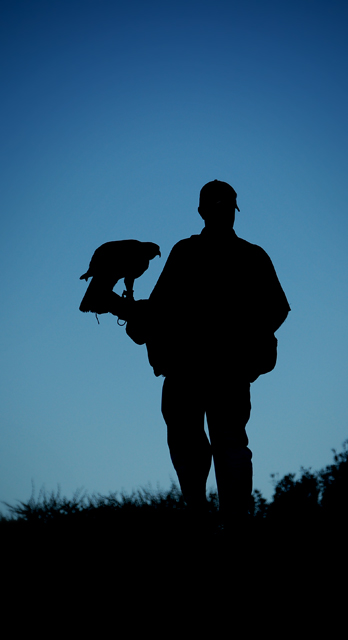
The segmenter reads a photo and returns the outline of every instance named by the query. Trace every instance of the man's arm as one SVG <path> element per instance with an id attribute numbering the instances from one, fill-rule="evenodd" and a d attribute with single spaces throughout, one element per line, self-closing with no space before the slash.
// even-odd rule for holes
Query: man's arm
<path id="1" fill-rule="evenodd" d="M 148 331 L 148 322 L 149 300 L 128 300 L 120 296 L 114 292 L 112 292 L 108 301 L 108 311 L 119 319 L 127 322 L 126 331 L 127 335 L 137 344 L 141 345 L 146 342 Z"/>
<path id="2" fill-rule="evenodd" d="M 290 306 L 281 285 L 272 262 L 267 253 L 264 253 L 264 272 L 262 276 L 265 282 L 266 297 L 265 304 L 267 323 L 274 334 L 283 323 L 287 317 L 290 310 Z"/>

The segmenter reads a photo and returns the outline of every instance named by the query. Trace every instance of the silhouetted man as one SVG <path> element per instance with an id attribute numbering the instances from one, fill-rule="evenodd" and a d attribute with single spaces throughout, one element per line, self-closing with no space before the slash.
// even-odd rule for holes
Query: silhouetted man
<path id="1" fill-rule="evenodd" d="M 263 249 L 237 237 L 233 229 L 237 206 L 236 191 L 227 183 L 214 180 L 201 189 L 198 210 L 205 223 L 201 233 L 180 241 L 174 246 L 149 299 L 131 303 L 124 312 L 119 296 L 114 294 L 108 310 L 128 320 L 126 332 L 138 344 L 146 344 L 150 363 L 156 376 L 163 375 L 162 413 L 167 426 L 169 450 L 185 501 L 193 510 L 202 511 L 206 504 L 206 483 L 213 458 L 221 513 L 228 524 L 244 519 L 248 512 L 252 488 L 252 454 L 248 446 L 246 427 L 250 414 L 250 382 L 275 367 L 277 343 L 274 334 L 287 317 L 290 308 L 271 261 Z M 204 416 L 207 420 L 209 440 L 204 429 Z"/>

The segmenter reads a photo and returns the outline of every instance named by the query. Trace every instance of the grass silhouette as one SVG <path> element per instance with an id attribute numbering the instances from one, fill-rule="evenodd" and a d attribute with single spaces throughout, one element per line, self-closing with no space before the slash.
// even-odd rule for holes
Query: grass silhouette
<path id="1" fill-rule="evenodd" d="M 114 526 L 121 531 L 130 529 L 135 525 L 145 524 L 154 519 L 157 528 L 163 520 L 163 525 L 172 527 L 176 521 L 183 522 L 190 519 L 190 513 L 186 506 L 179 487 L 173 482 L 169 490 L 155 489 L 149 487 L 141 488 L 130 493 L 122 492 L 115 492 L 105 496 L 98 494 L 89 495 L 78 489 L 70 500 L 61 495 L 60 487 L 55 491 L 48 493 L 42 488 L 36 499 L 34 486 L 29 500 L 12 505 L 5 503 L 12 515 L 6 517 L 2 515 L 0 521 L 0 527 L 4 527 L 8 524 L 48 525 L 85 526 Z M 343 443 L 343 450 L 339 453 L 333 450 L 334 462 L 316 473 L 302 467 L 298 479 L 293 472 L 279 480 L 272 474 L 274 493 L 272 500 L 268 503 L 259 490 L 254 490 L 250 506 L 250 521 L 284 521 L 288 522 L 324 520 L 343 522 L 347 519 L 348 477 L 348 440 Z M 207 495 L 207 514 L 206 522 L 210 520 L 215 534 L 222 530 L 218 512 L 218 493 L 212 490 Z"/>
<path id="2" fill-rule="evenodd" d="M 62 496 L 60 490 L 49 493 L 41 490 L 36 498 L 33 490 L 30 500 L 9 506 L 12 515 L 0 519 L 0 534 L 4 561 L 3 583 L 20 610 L 24 602 L 30 603 L 32 613 L 40 605 L 48 620 L 45 628 L 51 629 L 59 619 L 71 630 L 71 621 L 64 622 L 66 602 L 73 612 L 79 635 L 83 624 L 89 632 L 89 622 L 93 612 L 100 626 L 104 621 L 137 633 L 160 628 L 161 634 L 176 630 L 179 634 L 216 632 L 220 621 L 225 632 L 229 624 L 231 629 L 256 633 L 267 623 L 283 621 L 292 622 L 302 631 L 322 630 L 324 613 L 332 620 L 333 613 L 345 605 L 344 575 L 346 567 L 348 471 L 348 441 L 340 454 L 334 451 L 334 462 L 318 472 L 302 469 L 299 475 L 289 474 L 277 481 L 273 476 L 274 498 L 268 503 L 259 491 L 254 491 L 250 512 L 249 529 L 226 536 L 219 518 L 217 494 L 212 490 L 207 497 L 207 514 L 198 521 L 189 511 L 175 482 L 167 491 L 145 488 L 129 493 L 111 493 L 107 496 L 91 495 L 77 491 L 71 499 Z"/>
<path id="3" fill-rule="evenodd" d="M 45 558 L 58 569 L 61 562 L 71 568 L 80 559 L 88 562 L 88 566 L 100 567 L 100 558 L 104 558 L 102 566 L 117 566 L 117 571 L 127 575 L 142 566 L 145 574 L 162 570 L 162 566 L 175 572 L 194 561 L 200 565 L 209 552 L 209 571 L 217 571 L 228 562 L 244 564 L 246 558 L 262 575 L 269 570 L 303 571 L 303 567 L 311 565 L 311 572 L 316 565 L 332 567 L 332 556 L 345 552 L 348 518 L 348 440 L 340 453 L 334 452 L 334 462 L 318 472 L 302 469 L 298 478 L 292 472 L 278 481 L 273 476 L 274 492 L 272 500 L 268 503 L 257 489 L 252 494 L 249 528 L 227 535 L 219 518 L 218 499 L 216 492 L 212 491 L 207 495 L 207 512 L 199 518 L 190 512 L 184 502 L 181 492 L 175 483 L 167 490 L 144 488 L 129 493 L 110 493 L 107 497 L 98 494 L 88 495 L 78 490 L 71 499 L 62 496 L 59 487 L 56 492 L 47 493 L 42 489 L 36 498 L 33 490 L 30 500 L 8 506 L 12 515 L 0 519 L 0 533 L 4 548 L 22 561 L 45 562 Z"/>

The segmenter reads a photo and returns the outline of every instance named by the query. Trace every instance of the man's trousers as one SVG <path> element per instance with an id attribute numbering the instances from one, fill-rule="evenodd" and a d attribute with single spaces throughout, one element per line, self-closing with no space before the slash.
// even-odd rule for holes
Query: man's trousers
<path id="1" fill-rule="evenodd" d="M 167 426 L 168 442 L 171 458 L 176 471 L 185 501 L 190 507 L 198 509 L 206 504 L 206 483 L 213 458 L 221 513 L 225 519 L 245 516 L 248 511 L 252 489 L 252 454 L 249 448 L 245 428 L 250 416 L 251 407 L 250 398 L 250 383 L 235 376 L 219 374 L 215 376 L 199 374 L 189 376 L 182 373 L 178 375 L 168 375 L 164 382 L 162 396 L 162 413 Z M 204 428 L 204 419 L 206 415 L 207 420 L 209 440 Z"/>

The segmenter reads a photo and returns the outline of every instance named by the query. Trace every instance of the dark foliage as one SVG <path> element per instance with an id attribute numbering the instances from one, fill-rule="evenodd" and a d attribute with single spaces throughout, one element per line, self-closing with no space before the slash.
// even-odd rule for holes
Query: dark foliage
<path id="1" fill-rule="evenodd" d="M 165 491 L 159 489 L 143 488 L 130 494 L 120 493 L 112 493 L 108 496 L 95 495 L 89 496 L 79 491 L 70 499 L 62 496 L 59 489 L 49 494 L 42 490 L 36 499 L 34 489 L 28 503 L 20 502 L 16 505 L 7 505 L 11 512 L 12 516 L 0 519 L 0 530 L 22 530 L 24 525 L 37 532 L 44 524 L 46 530 L 70 531 L 75 530 L 90 535 L 102 534 L 122 537 L 128 540 L 141 533 L 142 537 L 185 536 L 190 529 L 193 522 L 197 525 L 197 518 L 187 509 L 178 486 L 174 482 L 170 489 Z M 345 441 L 341 454 L 334 451 L 334 462 L 317 473 L 302 468 L 298 479 L 293 472 L 276 481 L 273 475 L 274 493 L 272 502 L 267 502 L 259 490 L 254 490 L 250 512 L 251 521 L 255 523 L 279 523 L 290 526 L 344 523 L 348 521 L 348 441 Z M 205 527 L 209 535 L 220 533 L 223 529 L 219 520 L 218 499 L 216 492 L 211 491 L 207 498 L 207 511 L 198 524 Z"/>
<path id="2" fill-rule="evenodd" d="M 347 521 L 348 513 L 348 440 L 343 445 L 343 451 L 339 454 L 333 449 L 334 460 L 332 464 L 317 472 L 313 472 L 309 469 L 301 469 L 300 477 L 296 480 L 296 475 L 292 473 L 285 476 L 280 480 L 274 483 L 274 494 L 272 502 L 267 505 L 266 514 L 268 519 L 296 523 L 334 523 Z"/>
<path id="3" fill-rule="evenodd" d="M 208 495 L 207 512 L 199 517 L 188 510 L 177 486 L 173 484 L 168 491 L 141 489 L 130 494 L 88 495 L 78 492 L 69 500 L 58 491 L 47 494 L 43 491 L 26 501 L 10 507 L 11 517 L 0 519 L 0 532 L 5 570 L 3 580 L 9 594 L 21 594 L 21 602 L 49 603 L 50 627 L 56 618 L 57 603 L 70 602 L 77 612 L 76 602 L 80 602 L 82 618 L 88 622 L 94 606 L 94 597 L 110 603 L 110 615 L 142 629 L 145 621 L 162 620 L 165 610 L 169 627 L 177 620 L 181 629 L 187 626 L 181 609 L 190 611 L 196 632 L 198 623 L 205 633 L 209 614 L 215 620 L 224 613 L 229 621 L 234 610 L 244 620 L 254 620 L 257 628 L 270 605 L 277 614 L 284 608 L 284 620 L 298 612 L 298 624 L 303 629 L 303 611 L 315 611 L 314 603 L 325 601 L 323 608 L 336 610 L 342 594 L 342 577 L 346 569 L 348 471 L 348 442 L 341 453 L 334 452 L 333 463 L 317 473 L 302 468 L 298 478 L 292 473 L 274 483 L 274 498 L 268 503 L 258 490 L 254 490 L 248 525 L 233 532 L 224 530 L 219 519 L 218 498 L 214 491 Z M 311 630 L 314 621 L 310 615 Z"/>
<path id="4" fill-rule="evenodd" d="M 343 452 L 337 453 L 334 449 L 334 463 L 326 467 L 319 475 L 319 482 L 321 499 L 320 503 L 326 516 L 343 522 L 347 522 L 348 510 L 348 440 L 343 444 Z"/>

